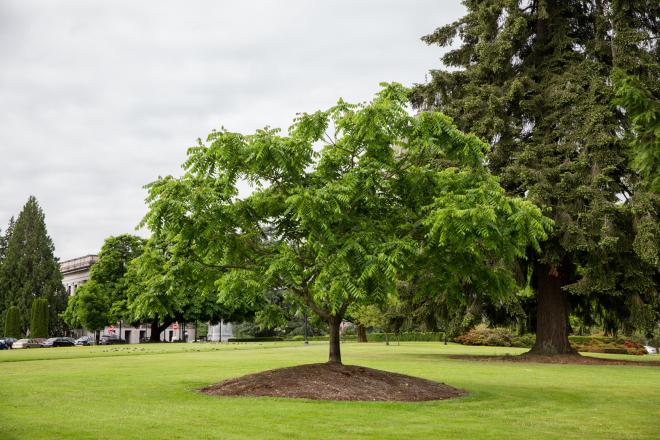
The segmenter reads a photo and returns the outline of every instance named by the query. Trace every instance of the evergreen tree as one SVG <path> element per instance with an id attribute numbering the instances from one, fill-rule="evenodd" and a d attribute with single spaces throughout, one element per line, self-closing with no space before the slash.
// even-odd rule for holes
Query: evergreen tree
<path id="1" fill-rule="evenodd" d="M 4 315 L 4 310 L 11 305 L 16 305 L 19 310 L 22 332 L 26 333 L 29 322 L 29 315 L 33 301 L 37 298 L 45 298 L 50 305 L 49 312 L 50 334 L 63 332 L 63 323 L 58 314 L 63 311 L 66 306 L 67 296 L 64 288 L 58 262 L 54 255 L 54 247 L 46 229 L 44 214 L 35 198 L 32 195 L 24 206 L 15 223 L 7 244 L 5 257 L 0 270 L 0 290 L 3 294 L 0 315 Z"/>
<path id="2" fill-rule="evenodd" d="M 4 324 L 4 336 L 7 337 L 19 338 L 22 336 L 20 318 L 19 311 L 16 306 L 10 306 L 7 310 L 6 314 L 6 318 Z"/>
<path id="3" fill-rule="evenodd" d="M 14 219 L 15 218 L 11 217 L 7 228 L 4 234 L 0 234 L 0 274 L 1 272 L 1 268 L 6 255 L 8 242 L 14 227 Z M 1 284 L 0 285 L 0 327 L 4 327 L 5 309 L 6 300 L 7 295 Z"/>
<path id="4" fill-rule="evenodd" d="M 37 298 L 32 303 L 31 309 L 30 332 L 30 336 L 33 338 L 44 338 L 48 337 L 48 331 L 49 327 L 48 323 L 49 319 L 48 300 L 45 298 Z"/>
<path id="5" fill-rule="evenodd" d="M 14 222 L 14 217 L 11 217 L 8 225 L 6 230 L 4 234 L 0 234 L 0 265 L 1 265 L 5 257 L 7 250 L 9 239 L 14 228 L 15 220 Z"/>
<path id="6" fill-rule="evenodd" d="M 460 129 L 473 132 L 492 143 L 489 164 L 509 193 L 522 196 L 540 205 L 555 222 L 554 234 L 543 244 L 541 252 L 530 251 L 530 265 L 520 272 L 528 274 L 536 295 L 536 324 L 537 340 L 532 352 L 545 354 L 573 353 L 568 340 L 568 311 L 583 312 L 586 318 L 614 314 L 617 321 L 634 323 L 635 310 L 649 305 L 657 299 L 658 265 L 641 258 L 635 248 L 657 253 L 657 228 L 638 229 L 640 217 L 657 223 L 657 197 L 646 197 L 647 203 L 632 203 L 639 194 L 639 174 L 629 165 L 631 147 L 625 134 L 631 126 L 627 114 L 612 104 L 615 94 L 611 73 L 616 66 L 640 79 L 656 99 L 660 88 L 658 70 L 658 4 L 652 0 L 613 1 L 603 0 L 466 0 L 467 15 L 423 38 L 426 43 L 449 47 L 458 36 L 460 43 L 441 58 L 448 69 L 432 71 L 429 83 L 415 87 L 412 101 L 418 109 L 439 109 L 452 117 Z"/>

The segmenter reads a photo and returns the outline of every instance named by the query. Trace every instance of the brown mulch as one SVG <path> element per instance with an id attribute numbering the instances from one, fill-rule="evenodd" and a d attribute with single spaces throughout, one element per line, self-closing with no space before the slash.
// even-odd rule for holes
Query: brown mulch
<path id="1" fill-rule="evenodd" d="M 203 393 L 219 396 L 261 396 L 310 399 L 319 400 L 379 401 L 425 401 L 449 399 L 465 395 L 465 391 L 437 382 L 415 377 L 353 365 L 318 363 L 271 370 L 227 380 L 201 389 Z"/>
<path id="2" fill-rule="evenodd" d="M 586 365 L 616 365 L 653 366 L 660 367 L 660 362 L 656 361 L 634 361 L 615 359 L 608 359 L 584 356 L 578 354 L 572 355 L 546 355 L 525 354 L 521 355 L 510 355 L 490 356 L 468 355 L 449 355 L 448 357 L 452 359 L 492 362 L 508 362 L 531 363 L 571 364 Z"/>

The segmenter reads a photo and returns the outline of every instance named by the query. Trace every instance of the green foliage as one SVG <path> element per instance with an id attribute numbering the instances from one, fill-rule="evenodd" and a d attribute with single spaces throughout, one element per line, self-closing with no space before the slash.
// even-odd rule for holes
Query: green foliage
<path id="1" fill-rule="evenodd" d="M 14 306 L 10 306 L 7 310 L 5 319 L 4 324 L 4 336 L 6 337 L 21 338 L 23 334 L 21 330 L 21 320 L 19 314 L 20 313 L 18 307 Z"/>
<path id="2" fill-rule="evenodd" d="M 397 284 L 415 268 L 422 267 L 429 285 L 438 286 L 460 300 L 467 290 L 502 298 L 512 293 L 517 283 L 508 268 L 512 259 L 523 257 L 528 247 L 538 249 L 551 224 L 531 202 L 508 196 L 485 167 L 486 144 L 473 135 L 462 134 L 448 117 L 436 112 L 412 116 L 407 106 L 409 91 L 398 84 L 386 84 L 370 103 L 352 104 L 341 101 L 326 111 L 300 115 L 285 135 L 268 127 L 249 136 L 224 130 L 211 133 L 205 143 L 189 149 L 183 177 L 164 177 L 149 185 L 149 211 L 144 221 L 169 262 L 153 264 L 159 275 L 151 280 L 174 283 L 176 273 L 196 274 L 203 280 L 198 291 L 205 296 L 215 295 L 226 308 L 260 309 L 268 319 L 278 316 L 273 306 L 290 311 L 305 306 L 331 325 L 338 326 L 349 305 L 383 304 L 388 297 L 397 295 Z M 247 196 L 239 192 L 239 183 L 248 183 L 253 191 Z M 147 272 L 147 260 L 139 270 Z"/>
<path id="3" fill-rule="evenodd" d="M 98 257 L 97 261 L 91 268 L 89 281 L 78 288 L 74 295 L 70 297 L 67 307 L 62 316 L 69 325 L 74 328 L 84 327 L 92 331 L 100 330 L 106 325 L 131 318 L 128 311 L 128 295 L 129 281 L 126 275 L 127 269 L 131 261 L 141 255 L 144 244 L 144 239 L 128 234 L 110 237 L 105 240 Z"/>
<path id="4" fill-rule="evenodd" d="M 48 338 L 48 330 L 49 306 L 47 298 L 37 298 L 32 303 L 31 309 L 30 330 L 30 336 L 33 338 Z"/>
<path id="5" fill-rule="evenodd" d="M 613 75 L 616 87 L 616 93 L 614 103 L 624 108 L 630 121 L 632 130 L 631 141 L 633 146 L 632 165 L 637 172 L 648 182 L 650 189 L 656 193 L 660 193 L 660 99 L 657 94 L 660 90 L 660 83 L 657 79 L 653 86 L 649 86 L 637 76 L 629 75 L 623 70 L 615 70 Z M 660 66 L 652 66 L 651 72 L 660 73 Z M 650 89 L 655 85 L 655 92 Z"/>
<path id="6" fill-rule="evenodd" d="M 228 342 L 232 342 L 236 343 L 241 342 L 272 342 L 285 340 L 281 337 L 273 336 L 266 336 L 264 337 L 259 337 L 237 338 L 230 338 L 229 337 Z"/>
<path id="7" fill-rule="evenodd" d="M 513 347 L 531 347 L 534 343 L 535 339 L 535 335 L 531 334 L 522 335 L 518 335 L 505 328 L 491 328 L 484 324 L 479 324 L 471 329 L 467 332 L 455 338 L 454 341 L 461 344 L 466 345 L 494 346 Z"/>
<path id="8" fill-rule="evenodd" d="M 369 333 L 368 338 L 369 342 L 384 342 L 387 340 L 391 341 L 394 340 L 402 342 L 443 342 L 445 339 L 445 332 L 412 332 L 390 333 L 386 334 L 384 333 L 376 332 L 374 333 Z"/>
<path id="9" fill-rule="evenodd" d="M 638 173 L 651 176 L 657 172 L 657 98 L 660 87 L 657 64 L 658 21 L 660 10 L 652 0 L 616 1 L 470 1 L 465 1 L 466 15 L 422 38 L 425 42 L 450 49 L 441 58 L 446 69 L 431 70 L 429 83 L 415 87 L 411 99 L 417 109 L 442 111 L 453 118 L 459 130 L 469 130 L 490 142 L 489 165 L 507 192 L 538 204 L 554 221 L 555 229 L 540 251 L 530 251 L 530 260 L 517 271 L 525 275 L 530 264 L 534 275 L 531 284 L 538 292 L 541 284 L 557 299 L 570 292 L 570 307 L 587 318 L 616 313 L 619 322 L 630 322 L 631 305 L 639 299 L 651 305 L 657 296 L 658 264 L 657 195 L 645 194 Z M 624 69 L 628 76 L 620 76 L 617 89 L 615 68 Z M 568 318 L 555 313 L 555 319 L 564 323 Z M 521 296 L 521 305 L 535 305 Z M 627 112 L 611 104 L 616 99 Z M 550 277 L 559 278 L 559 283 L 548 283 Z M 631 168 L 629 157 L 636 157 Z"/>
<path id="10" fill-rule="evenodd" d="M 0 316 L 4 316 L 7 307 L 14 305 L 18 307 L 21 320 L 21 332 L 25 333 L 28 328 L 30 312 L 35 298 L 45 298 L 49 305 L 48 329 L 46 334 L 61 334 L 64 327 L 59 315 L 66 307 L 67 296 L 64 288 L 58 262 L 54 255 L 54 247 L 46 229 L 44 214 L 35 198 L 31 195 L 14 223 L 10 225 L 4 258 L 0 268 Z"/>
<path id="11" fill-rule="evenodd" d="M 167 244 L 153 236 L 145 244 L 143 253 L 129 264 L 126 276 L 128 289 L 127 304 L 131 320 L 136 321 L 156 320 L 165 324 L 177 321 L 202 321 L 218 322 L 222 319 L 236 321 L 244 319 L 245 315 L 244 308 L 227 308 L 218 303 L 212 275 L 215 270 L 188 258 L 179 258 L 177 247 L 174 243 Z"/>

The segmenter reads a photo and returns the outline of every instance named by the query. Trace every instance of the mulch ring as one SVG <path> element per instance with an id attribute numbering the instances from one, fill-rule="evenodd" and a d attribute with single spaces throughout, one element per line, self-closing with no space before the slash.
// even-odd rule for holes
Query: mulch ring
<path id="1" fill-rule="evenodd" d="M 448 358 L 462 360 L 466 360 L 488 362 L 504 362 L 527 363 L 573 364 L 582 365 L 602 365 L 651 366 L 660 367 L 660 362 L 656 361 L 638 361 L 615 359 L 608 359 L 584 356 L 578 354 L 572 355 L 551 355 L 524 354 L 520 355 L 478 356 L 480 355 L 449 355 Z"/>
<path id="2" fill-rule="evenodd" d="M 466 391 L 437 382 L 410 376 L 358 366 L 326 363 L 318 363 L 271 370 L 227 380 L 201 389 L 200 392 L 215 396 L 260 396 L 322 400 L 361 401 L 403 401 L 410 402 L 442 400 L 463 396 Z"/>

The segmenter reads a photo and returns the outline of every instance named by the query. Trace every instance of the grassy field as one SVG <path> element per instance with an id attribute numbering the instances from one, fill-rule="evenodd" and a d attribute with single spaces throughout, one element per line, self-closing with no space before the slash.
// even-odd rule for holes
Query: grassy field
<path id="1" fill-rule="evenodd" d="M 267 369 L 327 360 L 327 344 L 318 342 L 306 347 L 299 343 L 229 344 L 157 344 L 111 348 L 89 347 L 0 351 L 0 439 L 179 439 L 225 438 L 230 439 L 438 439 L 445 438 L 478 439 L 660 439 L 660 367 L 521 364 L 451 360 L 447 354 L 515 354 L 523 350 L 510 348 L 447 346 L 437 343 L 403 343 L 399 346 L 348 343 L 343 345 L 344 362 L 424 377 L 466 389 L 470 395 L 456 400 L 424 403 L 328 402 L 265 398 L 220 398 L 196 393 L 197 388 L 231 377 Z"/>

